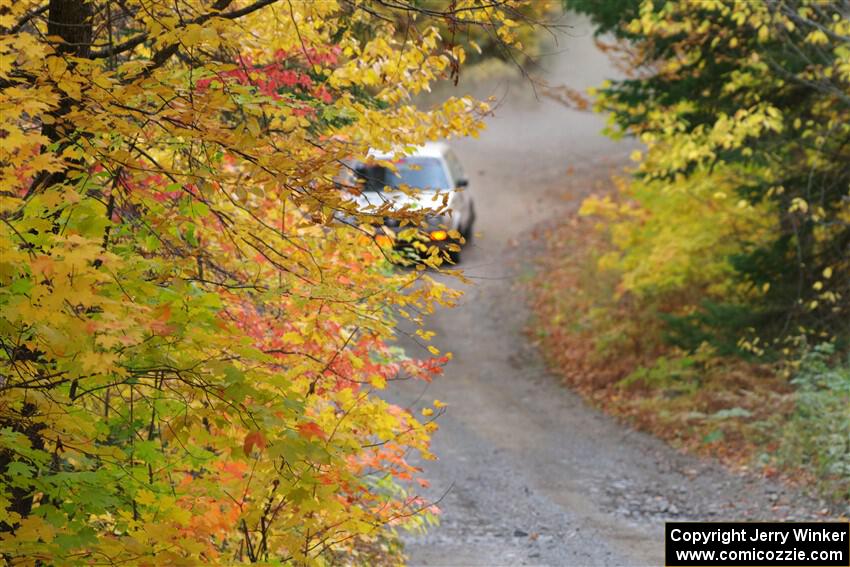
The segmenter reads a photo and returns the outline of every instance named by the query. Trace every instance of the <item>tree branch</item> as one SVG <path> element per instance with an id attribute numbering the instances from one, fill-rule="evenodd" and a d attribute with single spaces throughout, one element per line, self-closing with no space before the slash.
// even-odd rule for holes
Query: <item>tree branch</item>
<path id="1" fill-rule="evenodd" d="M 237 19 L 275 3 L 281 0 L 261 0 L 242 8 L 225 13 L 221 13 L 233 0 L 218 0 L 213 6 L 212 11 L 185 22 L 182 27 L 194 24 L 202 24 L 214 17 L 229 19 Z M 145 32 L 112 47 L 92 52 L 91 58 L 101 58 L 113 56 L 131 50 L 149 39 L 149 34 Z M 154 56 L 155 61 L 158 54 L 165 61 L 179 49 L 178 43 L 164 48 Z"/>

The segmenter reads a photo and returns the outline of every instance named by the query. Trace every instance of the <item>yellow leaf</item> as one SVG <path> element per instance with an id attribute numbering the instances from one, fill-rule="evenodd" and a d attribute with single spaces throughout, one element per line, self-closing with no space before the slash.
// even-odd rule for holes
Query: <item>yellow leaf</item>
<path id="1" fill-rule="evenodd" d="M 287 343 L 293 345 L 300 345 L 304 343 L 304 339 L 302 335 L 298 333 L 290 331 L 283 334 L 282 339 Z"/>

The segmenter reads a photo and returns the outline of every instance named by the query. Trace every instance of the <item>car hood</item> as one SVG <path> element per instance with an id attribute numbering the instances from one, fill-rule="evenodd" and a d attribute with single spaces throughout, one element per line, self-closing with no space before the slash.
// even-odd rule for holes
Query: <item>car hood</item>
<path id="1" fill-rule="evenodd" d="M 389 203 L 392 210 L 399 210 L 438 209 L 442 208 L 445 191 L 438 192 L 430 191 L 419 191 L 413 196 L 400 191 L 385 192 L 365 192 L 351 198 L 357 205 L 358 209 L 365 212 L 371 212 Z"/>

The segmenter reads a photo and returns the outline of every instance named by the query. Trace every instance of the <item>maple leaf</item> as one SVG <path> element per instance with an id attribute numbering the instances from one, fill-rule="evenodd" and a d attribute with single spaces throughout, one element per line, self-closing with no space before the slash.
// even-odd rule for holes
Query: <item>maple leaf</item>
<path id="1" fill-rule="evenodd" d="M 308 439 L 315 438 L 326 439 L 326 433 L 322 430 L 320 426 L 314 422 L 306 422 L 298 425 L 297 429 L 302 436 Z"/>
<path id="2" fill-rule="evenodd" d="M 243 442 L 243 451 L 246 456 L 250 456 L 254 448 L 260 451 L 266 448 L 266 439 L 261 431 L 254 431 L 247 434 L 246 435 Z"/>

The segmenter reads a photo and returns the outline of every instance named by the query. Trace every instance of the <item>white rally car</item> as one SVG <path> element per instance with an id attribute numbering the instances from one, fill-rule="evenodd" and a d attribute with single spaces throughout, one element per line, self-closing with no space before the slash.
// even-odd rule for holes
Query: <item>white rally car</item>
<path id="1" fill-rule="evenodd" d="M 394 154 L 370 152 L 367 162 L 348 162 L 340 176 L 340 184 L 362 213 L 367 213 L 424 209 L 441 210 L 447 201 L 447 209 L 439 214 L 427 214 L 415 238 L 394 239 L 396 249 L 421 253 L 432 245 L 448 252 L 453 261 L 457 262 L 460 254 L 447 244 L 459 245 L 471 239 L 475 218 L 474 205 L 462 167 L 455 154 L 446 143 L 434 142 L 419 147 L 411 154 L 398 159 Z M 379 217 L 382 231 L 393 236 L 411 227 L 402 227 L 396 217 Z M 379 162 L 391 163 L 394 170 Z M 421 241 L 419 246 L 412 245 L 414 240 Z M 452 238 L 457 232 L 463 239 Z"/>

